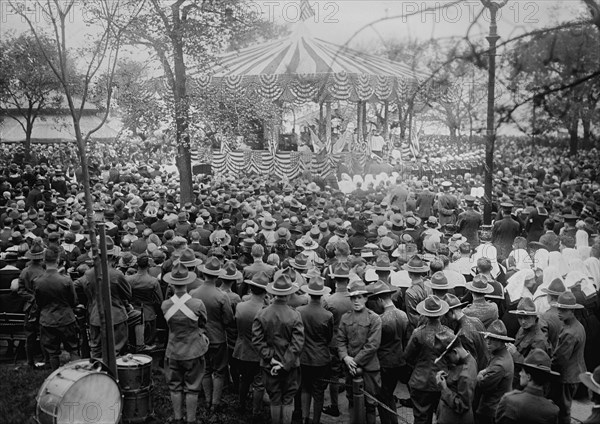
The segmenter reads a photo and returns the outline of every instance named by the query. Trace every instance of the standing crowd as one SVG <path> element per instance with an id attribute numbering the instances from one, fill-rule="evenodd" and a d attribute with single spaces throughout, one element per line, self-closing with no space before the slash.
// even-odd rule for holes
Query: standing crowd
<path id="1" fill-rule="evenodd" d="M 162 171 L 160 166 L 142 166 L 125 178 L 111 165 L 93 175 L 92 190 L 95 218 L 106 227 L 112 314 L 117 353 L 165 350 L 165 372 L 173 406 L 173 423 L 196 422 L 200 393 L 204 400 L 201 407 L 217 415 L 224 411 L 223 390 L 236 391 L 240 407 L 255 422 L 262 422 L 264 392 L 268 395 L 271 423 L 320 423 L 322 415 L 340 416 L 339 398 L 344 391 L 353 409 L 352 378 L 361 375 L 364 381 L 366 423 L 398 423 L 397 405 L 412 407 L 415 423 L 468 423 L 569 423 L 572 401 L 582 386 L 590 390 L 595 406 L 588 422 L 598 422 L 600 399 L 600 312 L 597 293 L 600 282 L 600 242 L 595 242 L 598 234 L 600 187 L 591 168 L 573 163 L 570 173 L 561 166 L 540 161 L 506 167 L 495 179 L 493 226 L 483 226 L 480 198 L 473 196 L 481 180 L 479 176 L 421 176 L 406 180 L 385 176 L 361 182 L 349 194 L 319 181 L 282 181 L 254 176 L 196 177 L 193 202 L 179 203 L 177 178 Z M 25 312 L 27 363 L 35 369 L 40 349 L 51 368 L 59 368 L 61 351 L 86 357 L 85 338 L 92 358 L 102 356 L 96 279 L 81 186 L 57 167 L 11 165 L 0 178 L 0 283 L 2 290 L 0 307 L 2 312 Z M 407 386 L 411 397 L 398 400 L 394 393 L 399 383 Z"/>

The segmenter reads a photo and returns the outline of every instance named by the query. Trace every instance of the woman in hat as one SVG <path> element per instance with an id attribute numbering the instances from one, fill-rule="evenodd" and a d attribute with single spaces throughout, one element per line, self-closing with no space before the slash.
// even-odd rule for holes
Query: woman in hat
<path id="1" fill-rule="evenodd" d="M 291 294 L 299 290 L 286 275 L 281 275 L 277 280 L 267 285 L 266 291 L 274 296 L 273 302 L 267 307 L 258 312 L 253 322 L 253 345 L 257 348 L 263 373 L 265 386 L 271 400 L 271 419 L 273 424 L 290 424 L 294 408 L 293 399 L 299 387 L 300 373 L 300 357 L 304 343 L 304 327 L 300 313 L 290 307 L 287 303 Z"/>
<path id="2" fill-rule="evenodd" d="M 479 403 L 475 415 L 475 422 L 483 424 L 494 424 L 496 410 L 502 396 L 511 390 L 513 381 L 514 369 L 514 363 L 512 357 L 506 347 L 506 342 L 514 342 L 513 338 L 507 337 L 506 327 L 502 321 L 497 319 L 491 323 L 483 334 L 486 339 L 490 356 L 490 360 L 487 367 L 479 372 L 477 376 L 477 384 L 476 388 L 480 395 Z"/>
<path id="3" fill-rule="evenodd" d="M 558 424 L 570 424 L 571 406 L 573 397 L 579 383 L 579 375 L 587 370 L 584 357 L 586 338 L 585 329 L 575 316 L 575 310 L 582 309 L 582 305 L 578 304 L 574 295 L 567 290 L 559 296 L 557 300 L 558 315 L 563 324 L 556 347 L 553 352 L 552 359 L 552 369 L 559 372 L 562 377 L 551 388 L 550 398 L 556 403 L 560 410 Z"/>
<path id="4" fill-rule="evenodd" d="M 405 361 L 414 367 L 408 384 L 413 405 L 414 424 L 431 424 L 433 415 L 436 410 L 441 394 L 440 388 L 436 381 L 436 374 L 440 371 L 445 369 L 445 364 L 434 361 L 442 354 L 449 341 L 454 337 L 452 330 L 441 324 L 440 320 L 449 310 L 449 305 L 435 295 L 430 295 L 417 304 L 417 311 L 419 315 L 426 318 L 427 322 L 413 331 L 405 351 Z"/>
<path id="5" fill-rule="evenodd" d="M 353 398 L 352 389 L 352 379 L 357 373 L 360 367 L 362 371 L 366 392 L 377 397 L 381 389 L 380 363 L 377 354 L 381 340 L 381 319 L 377 314 L 366 307 L 369 292 L 362 279 L 349 284 L 347 296 L 352 301 L 352 310 L 343 315 L 340 322 L 337 337 L 338 355 L 346 367 L 346 374 L 347 394 L 350 406 L 352 407 Z M 366 396 L 366 424 L 376 424 L 376 403 Z"/>
<path id="6" fill-rule="evenodd" d="M 581 373 L 579 376 L 580 381 L 587 387 L 590 393 L 593 405 L 592 410 L 592 414 L 582 424 L 600 424 L 600 365 L 594 369 L 593 373 L 589 372 Z"/>
<path id="7" fill-rule="evenodd" d="M 204 355 L 208 349 L 208 338 L 202 333 L 198 331 L 199 327 L 203 332 L 207 319 L 207 313 L 203 302 L 199 299 L 192 298 L 187 292 L 186 285 L 196 279 L 196 274 L 190 272 L 183 264 L 176 264 L 171 271 L 164 276 L 164 280 L 173 287 L 175 293 L 171 298 L 164 301 L 161 306 L 165 319 L 169 327 L 169 338 L 165 353 L 166 359 L 165 373 L 170 392 L 175 422 L 179 424 L 183 424 L 183 401 L 185 397 L 187 423 L 196 423 L 196 412 L 198 400 L 198 395 L 201 389 L 205 366 Z"/>
<path id="8" fill-rule="evenodd" d="M 544 396 L 545 388 L 552 377 L 559 375 L 550 369 L 551 361 L 547 353 L 540 349 L 533 349 L 524 360 L 515 363 L 520 369 L 518 376 L 520 385 L 524 389 L 508 392 L 502 397 L 498 405 L 495 416 L 495 424 L 518 424 L 522 423 L 553 424 L 557 422 L 559 409 L 553 402 Z"/>

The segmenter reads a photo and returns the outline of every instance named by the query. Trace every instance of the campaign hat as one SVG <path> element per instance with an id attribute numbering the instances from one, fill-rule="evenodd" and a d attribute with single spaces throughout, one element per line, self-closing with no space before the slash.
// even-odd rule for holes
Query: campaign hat
<path id="1" fill-rule="evenodd" d="M 197 277 L 195 273 L 189 272 L 187 268 L 182 263 L 178 262 L 173 267 L 171 271 L 164 276 L 164 281 L 175 286 L 189 285 L 188 284 L 196 280 Z"/>
<path id="2" fill-rule="evenodd" d="M 416 308 L 417 311 L 420 315 L 428 317 L 439 317 L 445 315 L 449 309 L 449 305 L 444 301 L 437 296 L 433 295 L 429 295 L 429 296 L 419 303 Z"/>
<path id="3" fill-rule="evenodd" d="M 515 339 L 507 336 L 507 330 L 505 324 L 501 320 L 497 319 L 490 323 L 486 331 L 481 332 L 485 338 L 491 338 L 507 342 L 514 342 Z"/>

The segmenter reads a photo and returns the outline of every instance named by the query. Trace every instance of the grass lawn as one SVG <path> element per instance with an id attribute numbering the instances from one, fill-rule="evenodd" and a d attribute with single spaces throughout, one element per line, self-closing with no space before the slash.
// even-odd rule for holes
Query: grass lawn
<path id="1" fill-rule="evenodd" d="M 34 418 L 36 410 L 36 395 L 44 380 L 51 374 L 51 370 L 31 370 L 22 362 L 16 365 L 4 363 L 0 365 L 0 422 L 10 424 L 32 424 L 36 422 Z M 251 414 L 247 412 L 241 415 L 237 408 L 239 404 L 237 396 L 229 393 L 224 392 L 224 402 L 227 406 L 223 413 L 209 415 L 204 413 L 204 400 L 201 394 L 198 415 L 198 422 L 216 424 L 229 424 L 250 422 Z M 152 376 L 153 385 L 152 398 L 154 409 L 154 416 L 146 422 L 149 424 L 165 423 L 172 413 L 168 389 L 161 370 L 155 369 Z M 263 423 L 269 422 L 267 409 L 265 409 Z"/>

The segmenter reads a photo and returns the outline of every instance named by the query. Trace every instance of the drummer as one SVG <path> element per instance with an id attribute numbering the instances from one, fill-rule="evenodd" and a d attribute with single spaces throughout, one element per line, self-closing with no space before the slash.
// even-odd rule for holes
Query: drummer
<path id="1" fill-rule="evenodd" d="M 161 308 L 169 328 L 169 338 L 166 350 L 166 377 L 170 392 L 174 413 L 173 422 L 177 424 L 190 423 L 196 423 L 196 413 L 198 398 L 205 369 L 204 355 L 208 349 L 208 339 L 204 334 L 207 317 L 206 309 L 202 300 L 192 298 L 187 292 L 187 285 L 196 280 L 196 274 L 188 271 L 186 267 L 178 262 L 169 273 L 165 275 L 164 280 L 174 288 L 174 295 L 162 303 Z M 186 421 L 183 420 L 183 398 L 185 394 Z"/>

